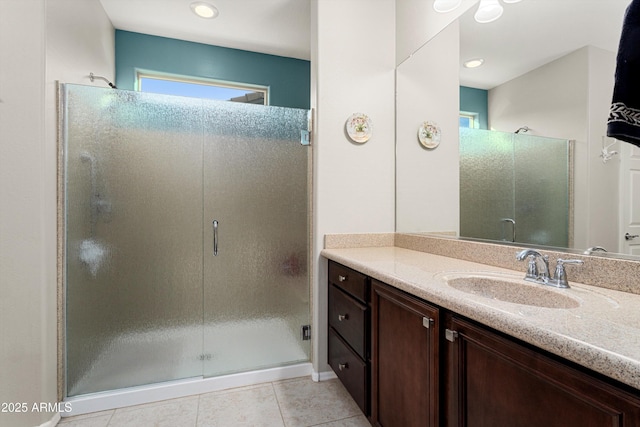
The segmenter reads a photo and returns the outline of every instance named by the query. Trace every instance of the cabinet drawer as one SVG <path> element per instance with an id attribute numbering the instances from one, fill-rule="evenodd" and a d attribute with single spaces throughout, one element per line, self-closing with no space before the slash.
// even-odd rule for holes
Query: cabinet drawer
<path id="1" fill-rule="evenodd" d="M 367 318 L 368 310 L 366 305 L 351 297 L 334 285 L 329 285 L 329 325 L 333 327 L 350 346 L 364 359 L 368 359 L 368 329 Z"/>
<path id="2" fill-rule="evenodd" d="M 335 262 L 331 261 L 329 263 L 329 282 L 341 288 L 345 291 L 363 302 L 368 302 L 368 292 L 367 279 L 365 275 Z"/>
<path id="3" fill-rule="evenodd" d="M 369 389 L 368 382 L 369 382 L 367 364 L 350 349 L 349 347 L 332 328 L 329 328 L 329 364 L 365 415 L 369 415 L 369 410 L 368 405 L 369 399 L 367 394 Z"/>

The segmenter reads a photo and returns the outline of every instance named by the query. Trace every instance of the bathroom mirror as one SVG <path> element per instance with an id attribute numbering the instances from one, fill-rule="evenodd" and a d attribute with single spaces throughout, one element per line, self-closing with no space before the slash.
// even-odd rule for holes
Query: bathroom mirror
<path id="1" fill-rule="evenodd" d="M 404 135 L 402 128 L 410 128 L 414 122 L 405 118 L 425 98 L 414 95 L 419 91 L 434 96 L 434 88 L 421 88 L 415 77 L 422 75 L 435 78 L 434 72 L 450 78 L 440 86 L 451 85 L 451 73 L 457 73 L 456 86 L 472 87 L 487 91 L 489 129 L 511 133 L 524 126 L 530 127 L 529 135 L 574 140 L 572 208 L 573 216 L 573 236 L 567 249 L 581 251 L 594 246 L 604 246 L 610 256 L 629 257 L 626 248 L 621 243 L 623 232 L 619 194 L 626 156 L 631 154 L 631 146 L 605 137 L 607 116 L 611 99 L 616 54 L 624 12 L 630 0 L 523 0 L 518 3 L 502 3 L 504 12 L 501 18 L 489 24 L 478 24 L 473 19 L 477 6 L 473 6 L 463 15 L 409 56 L 397 68 L 397 179 L 396 232 L 442 233 L 456 236 L 459 231 L 459 181 L 458 116 L 461 106 L 443 102 L 444 96 L 429 98 L 439 105 L 425 121 L 445 110 L 447 115 L 439 119 L 448 130 L 443 130 L 443 141 L 438 149 L 431 151 L 402 148 L 407 144 L 419 144 Z M 481 56 L 485 61 L 482 67 L 472 70 L 462 68 L 461 62 Z M 605 161 L 602 149 L 618 152 Z M 441 170 L 429 177 L 424 176 L 425 170 Z M 501 167 L 494 162 L 486 168 Z M 455 54 L 455 63 L 446 58 Z M 543 147 L 536 156 L 545 156 Z M 450 185 L 449 189 L 441 190 L 442 185 Z"/>

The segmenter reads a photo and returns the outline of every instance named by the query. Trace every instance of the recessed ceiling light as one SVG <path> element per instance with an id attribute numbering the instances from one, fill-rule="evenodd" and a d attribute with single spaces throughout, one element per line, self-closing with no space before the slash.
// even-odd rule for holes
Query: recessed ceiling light
<path id="1" fill-rule="evenodd" d="M 212 5 L 208 3 L 202 2 L 191 2 L 190 6 L 193 12 L 200 17 L 210 19 L 217 17 L 219 13 L 217 8 Z"/>
<path id="2" fill-rule="evenodd" d="M 464 62 L 464 64 L 463 64 L 465 68 L 476 68 L 480 66 L 484 63 L 484 59 L 480 58 L 475 58 L 477 59 L 472 59 Z"/>
<path id="3" fill-rule="evenodd" d="M 454 10 L 462 4 L 462 0 L 435 0 L 433 6 L 434 10 L 441 13 L 446 13 Z"/>

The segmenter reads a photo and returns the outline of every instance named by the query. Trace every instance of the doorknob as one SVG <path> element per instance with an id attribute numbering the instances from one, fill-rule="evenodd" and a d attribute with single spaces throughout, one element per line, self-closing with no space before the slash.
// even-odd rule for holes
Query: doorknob
<path id="1" fill-rule="evenodd" d="M 632 240 L 638 237 L 640 237 L 639 235 L 632 235 L 627 232 L 624 237 L 627 241 Z"/>

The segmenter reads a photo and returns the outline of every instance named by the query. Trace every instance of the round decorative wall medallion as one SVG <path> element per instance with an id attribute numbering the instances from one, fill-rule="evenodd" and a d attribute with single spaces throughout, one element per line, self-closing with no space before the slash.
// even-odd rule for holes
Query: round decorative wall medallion
<path id="1" fill-rule="evenodd" d="M 418 138 L 421 145 L 425 148 L 431 149 L 435 148 L 440 144 L 441 130 L 439 126 L 435 122 L 425 121 L 420 127 L 418 133 Z"/>
<path id="2" fill-rule="evenodd" d="M 367 142 L 371 137 L 373 128 L 371 119 L 366 114 L 360 113 L 353 113 L 348 119 L 345 126 L 347 134 L 352 141 L 360 144 Z"/>

